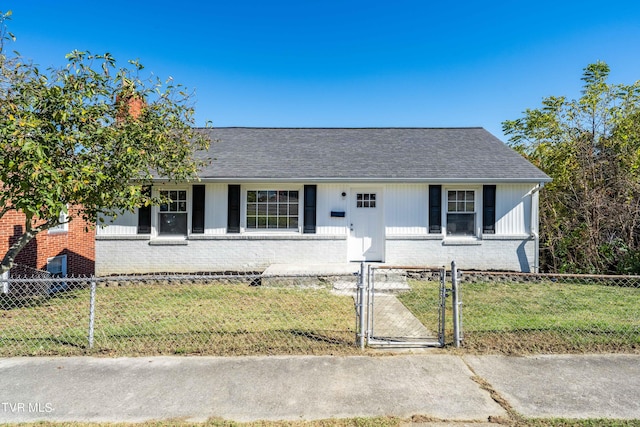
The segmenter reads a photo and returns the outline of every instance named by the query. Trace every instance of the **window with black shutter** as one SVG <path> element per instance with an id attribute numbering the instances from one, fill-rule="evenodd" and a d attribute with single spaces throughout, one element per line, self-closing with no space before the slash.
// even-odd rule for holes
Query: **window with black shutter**
<path id="1" fill-rule="evenodd" d="M 304 225 L 303 230 L 304 233 L 316 233 L 316 213 L 317 185 L 304 185 L 304 217 L 303 221 Z"/>
<path id="2" fill-rule="evenodd" d="M 246 229 L 277 230 L 293 230 L 297 231 L 299 228 L 299 190 L 277 190 L 247 190 L 246 207 Z"/>
<path id="3" fill-rule="evenodd" d="M 447 190 L 446 221 L 446 231 L 448 236 L 475 236 L 477 211 L 476 208 L 476 190 L 471 190 L 456 189 L 454 190 Z"/>
<path id="4" fill-rule="evenodd" d="M 160 191 L 160 196 L 166 201 L 159 206 L 158 225 L 158 234 L 161 236 L 174 236 L 181 235 L 185 236 L 188 234 L 187 221 L 188 210 L 187 207 L 187 189 L 175 189 L 173 190 L 164 190 Z"/>
<path id="5" fill-rule="evenodd" d="M 142 206 L 138 208 L 138 219 L 137 234 L 151 234 L 151 206 Z M 142 190 L 143 194 L 147 196 L 151 195 L 151 186 L 145 186 Z"/>
<path id="6" fill-rule="evenodd" d="M 496 185 L 483 185 L 483 233 L 490 234 L 495 234 L 496 196 Z"/>
<path id="7" fill-rule="evenodd" d="M 440 185 L 429 185 L 429 233 L 436 234 L 442 233 L 442 228 L 441 197 L 441 192 L 442 190 Z"/>
<path id="8" fill-rule="evenodd" d="M 192 233 L 199 234 L 204 233 L 205 213 L 205 185 L 194 185 L 192 189 Z"/>
<path id="9" fill-rule="evenodd" d="M 228 185 L 228 206 L 227 229 L 227 233 L 240 233 L 240 204 L 241 200 L 240 185 Z"/>

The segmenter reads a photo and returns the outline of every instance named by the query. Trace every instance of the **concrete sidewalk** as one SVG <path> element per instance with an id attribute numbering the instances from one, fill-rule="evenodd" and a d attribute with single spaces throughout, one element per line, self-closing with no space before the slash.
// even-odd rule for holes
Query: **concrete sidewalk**
<path id="1" fill-rule="evenodd" d="M 407 418 L 418 415 L 451 421 L 487 421 L 489 417 L 508 417 L 507 413 L 473 377 L 478 376 L 509 403 L 516 411 L 528 417 L 609 418 L 640 419 L 640 355 L 601 355 L 514 357 L 423 354 L 371 357 L 291 356 L 261 357 L 172 357 L 108 358 L 73 357 L 67 358 L 0 358 L 0 424 L 43 420 L 52 421 L 133 422 L 174 418 L 202 422 L 210 417 L 241 421 L 270 420 L 305 420 L 386 415 Z"/>

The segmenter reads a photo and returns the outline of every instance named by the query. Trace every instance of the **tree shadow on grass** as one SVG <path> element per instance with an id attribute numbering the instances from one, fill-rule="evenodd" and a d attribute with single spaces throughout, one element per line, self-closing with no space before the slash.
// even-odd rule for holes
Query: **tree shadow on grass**
<path id="1" fill-rule="evenodd" d="M 0 310 L 12 310 L 24 308 L 35 308 L 45 306 L 55 299 L 68 300 L 74 300 L 79 297 L 73 293 L 74 292 L 63 290 L 52 293 L 42 292 L 29 294 L 25 293 L 7 294 L 0 294 Z"/>

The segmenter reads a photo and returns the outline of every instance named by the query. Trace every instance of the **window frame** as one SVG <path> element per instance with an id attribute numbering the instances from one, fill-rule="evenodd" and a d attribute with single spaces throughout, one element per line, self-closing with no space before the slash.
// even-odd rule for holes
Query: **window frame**
<path id="1" fill-rule="evenodd" d="M 69 228 L 69 217 L 68 213 L 69 211 L 69 207 L 67 204 L 67 212 L 61 211 L 58 218 L 59 224 L 55 226 L 51 227 L 47 230 L 47 234 L 58 234 L 67 233 Z"/>
<path id="2" fill-rule="evenodd" d="M 377 206 L 377 192 L 356 192 L 356 209 L 375 209 Z"/>
<path id="3" fill-rule="evenodd" d="M 480 237 L 479 221 L 481 220 L 481 215 L 482 209 L 480 197 L 481 193 L 480 188 L 464 186 L 466 187 L 449 187 L 443 188 L 442 195 L 442 221 L 444 225 L 443 230 L 445 238 L 454 239 L 466 239 L 464 238 L 474 239 Z M 473 205 L 473 211 L 449 211 L 449 196 L 450 192 L 464 193 L 473 192 L 473 197 L 472 201 Z M 473 215 L 473 228 L 471 233 L 464 233 L 452 232 L 450 226 L 449 215 L 457 215 Z M 455 199 L 454 203 L 458 204 L 464 203 L 465 208 L 470 201 L 466 197 L 462 200 Z"/>
<path id="4" fill-rule="evenodd" d="M 166 211 L 162 208 L 168 204 L 162 204 L 156 207 L 155 211 L 156 225 L 151 227 L 155 229 L 155 235 L 160 238 L 187 238 L 190 234 L 191 221 L 190 214 L 192 210 L 190 198 L 192 193 L 190 189 L 182 187 L 169 188 L 163 187 L 156 190 L 161 197 L 163 193 L 168 192 L 170 197 L 170 192 L 177 192 L 179 197 L 180 192 L 184 192 L 184 199 L 178 197 L 177 201 L 172 201 L 168 206 Z M 177 214 L 184 215 L 184 233 L 170 233 L 162 231 L 162 225 L 161 216 L 164 214 Z M 171 210 L 171 205 L 175 202 L 178 209 L 183 202 L 185 210 Z"/>
<path id="5" fill-rule="evenodd" d="M 46 271 L 51 274 L 52 277 L 67 277 L 67 254 L 62 254 L 64 255 L 59 255 L 47 258 Z M 53 271 L 49 269 L 58 264 L 60 265 L 60 272 Z"/>
<path id="6" fill-rule="evenodd" d="M 256 233 L 274 233 L 297 234 L 302 233 L 304 217 L 304 195 L 303 186 L 279 185 L 275 186 L 271 185 L 269 186 L 246 186 L 241 187 L 241 232 Z M 286 191 L 288 193 L 293 192 L 297 192 L 297 211 L 295 215 L 297 219 L 297 224 L 294 228 L 290 227 L 284 228 L 278 228 L 277 223 L 280 216 L 280 212 L 276 211 L 276 227 L 268 227 L 269 221 L 269 203 L 267 200 L 267 212 L 265 216 L 267 219 L 267 227 L 260 227 L 257 221 L 259 216 L 257 211 L 258 207 L 256 206 L 255 216 L 249 212 L 249 192 L 275 192 L 277 193 Z M 288 223 L 294 216 L 289 207 L 294 203 L 287 201 L 286 206 L 288 206 L 286 217 Z M 250 227 L 248 223 L 252 217 L 256 217 L 256 227 Z"/>

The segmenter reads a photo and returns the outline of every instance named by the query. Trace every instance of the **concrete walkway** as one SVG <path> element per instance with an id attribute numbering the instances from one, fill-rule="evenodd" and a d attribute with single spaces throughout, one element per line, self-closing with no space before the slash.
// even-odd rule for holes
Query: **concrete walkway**
<path id="1" fill-rule="evenodd" d="M 306 265 L 296 264 L 272 264 L 262 273 L 262 277 L 277 277 L 300 276 L 345 276 L 354 275 L 360 272 L 360 263 L 342 263 L 328 264 L 310 264 Z"/>
<path id="2" fill-rule="evenodd" d="M 640 355 L 600 355 L 516 357 L 423 354 L 372 357 L 290 356 L 266 357 L 171 357 L 109 358 L 72 357 L 68 358 L 0 358 L 0 424 L 44 420 L 51 421 L 132 422 L 177 418 L 192 421 L 203 421 L 210 417 L 241 421 L 270 420 L 301 420 L 388 415 L 406 418 L 417 415 L 450 421 L 485 422 L 491 417 L 508 417 L 507 410 L 493 399 L 488 389 L 492 389 L 519 413 L 528 417 L 611 418 L 640 419 Z"/>
<path id="3" fill-rule="evenodd" d="M 349 263 L 319 264 L 302 265 L 298 264 L 271 264 L 261 275 L 261 284 L 268 286 L 281 286 L 316 287 L 320 284 L 324 287 L 329 287 L 339 293 L 353 293 L 357 290 L 358 275 L 362 266 L 357 262 Z M 376 292 L 400 292 L 410 290 L 404 274 L 382 270 L 378 270 L 376 274 Z M 367 271 L 365 266 L 365 276 Z"/>
<path id="4" fill-rule="evenodd" d="M 401 339 L 409 341 L 412 339 L 429 339 L 434 342 L 437 341 L 437 333 L 430 331 L 393 295 L 385 294 L 378 294 L 374 296 L 373 325 L 372 335 L 378 339 L 391 341 Z"/>

